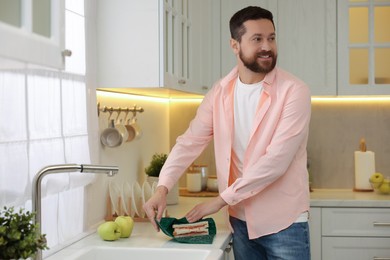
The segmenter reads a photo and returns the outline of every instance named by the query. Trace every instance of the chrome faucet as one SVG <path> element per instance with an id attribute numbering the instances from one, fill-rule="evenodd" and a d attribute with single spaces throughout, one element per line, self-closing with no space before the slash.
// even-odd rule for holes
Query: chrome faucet
<path id="1" fill-rule="evenodd" d="M 32 195 L 32 211 L 36 213 L 34 222 L 39 224 L 39 233 L 41 233 L 41 182 L 44 177 L 49 174 L 58 173 L 74 172 L 91 173 L 104 173 L 111 177 L 118 173 L 119 168 L 116 166 L 87 165 L 68 164 L 62 164 L 58 165 L 53 165 L 47 166 L 43 168 L 35 175 L 33 180 Z M 39 248 L 35 256 L 36 260 L 42 260 L 42 252 Z"/>

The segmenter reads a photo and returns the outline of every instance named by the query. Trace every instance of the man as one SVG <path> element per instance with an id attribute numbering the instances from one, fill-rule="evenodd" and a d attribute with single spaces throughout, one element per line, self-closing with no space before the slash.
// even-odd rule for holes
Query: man
<path id="1" fill-rule="evenodd" d="M 300 260 L 310 259 L 309 233 L 308 226 L 309 195 L 306 148 L 310 115 L 310 95 L 308 87 L 300 80 L 288 73 L 276 67 L 277 55 L 276 36 L 272 13 L 259 7 L 250 6 L 239 11 L 230 19 L 231 47 L 237 58 L 237 66 L 225 77 L 217 82 L 205 97 L 189 127 L 183 135 L 179 137 L 162 170 L 156 194 L 145 204 L 144 208 L 153 226 L 158 230 L 154 218 L 160 219 L 165 206 L 166 195 L 180 176 L 202 151 L 213 138 L 214 142 L 217 173 L 220 195 L 214 199 L 196 206 L 186 214 L 187 221 L 193 222 L 218 211 L 227 205 L 233 236 L 233 247 L 235 259 L 277 259 Z"/>

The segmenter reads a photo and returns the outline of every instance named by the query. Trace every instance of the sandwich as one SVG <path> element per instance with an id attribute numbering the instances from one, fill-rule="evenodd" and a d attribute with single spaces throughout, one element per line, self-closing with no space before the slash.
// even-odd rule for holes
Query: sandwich
<path id="1" fill-rule="evenodd" d="M 176 238 L 183 237 L 198 236 L 209 235 L 209 225 L 208 221 L 202 221 L 198 222 L 185 224 L 175 224 L 171 226 L 174 228 L 173 235 Z"/>

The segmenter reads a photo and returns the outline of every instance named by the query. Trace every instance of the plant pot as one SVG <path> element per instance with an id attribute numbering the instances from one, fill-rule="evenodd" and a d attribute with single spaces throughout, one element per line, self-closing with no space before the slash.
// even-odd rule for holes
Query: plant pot
<path id="1" fill-rule="evenodd" d="M 173 205 L 178 204 L 179 196 L 179 191 L 178 184 L 176 183 L 171 190 L 167 195 L 167 205 Z M 158 184 L 158 179 L 160 178 L 156 177 L 149 176 L 148 175 L 147 180 L 150 184 L 152 187 L 153 182 L 157 182 Z"/>

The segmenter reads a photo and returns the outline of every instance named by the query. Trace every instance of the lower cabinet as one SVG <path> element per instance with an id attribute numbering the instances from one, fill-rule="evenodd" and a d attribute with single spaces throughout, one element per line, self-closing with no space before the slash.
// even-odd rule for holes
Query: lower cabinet
<path id="1" fill-rule="evenodd" d="M 320 260 L 321 258 L 321 208 L 311 208 L 310 211 L 309 223 L 310 237 L 310 242 L 311 260 Z"/>
<path id="2" fill-rule="evenodd" d="M 313 207 L 311 210 L 310 222 L 311 238 L 312 260 L 343 260 L 347 259 L 360 260 L 390 260 L 390 208 L 329 208 Z"/>
<path id="3" fill-rule="evenodd" d="M 323 237 L 322 242 L 322 259 L 327 260 L 344 260 L 348 259 L 359 260 L 390 260 L 390 238 L 360 237 Z"/>

